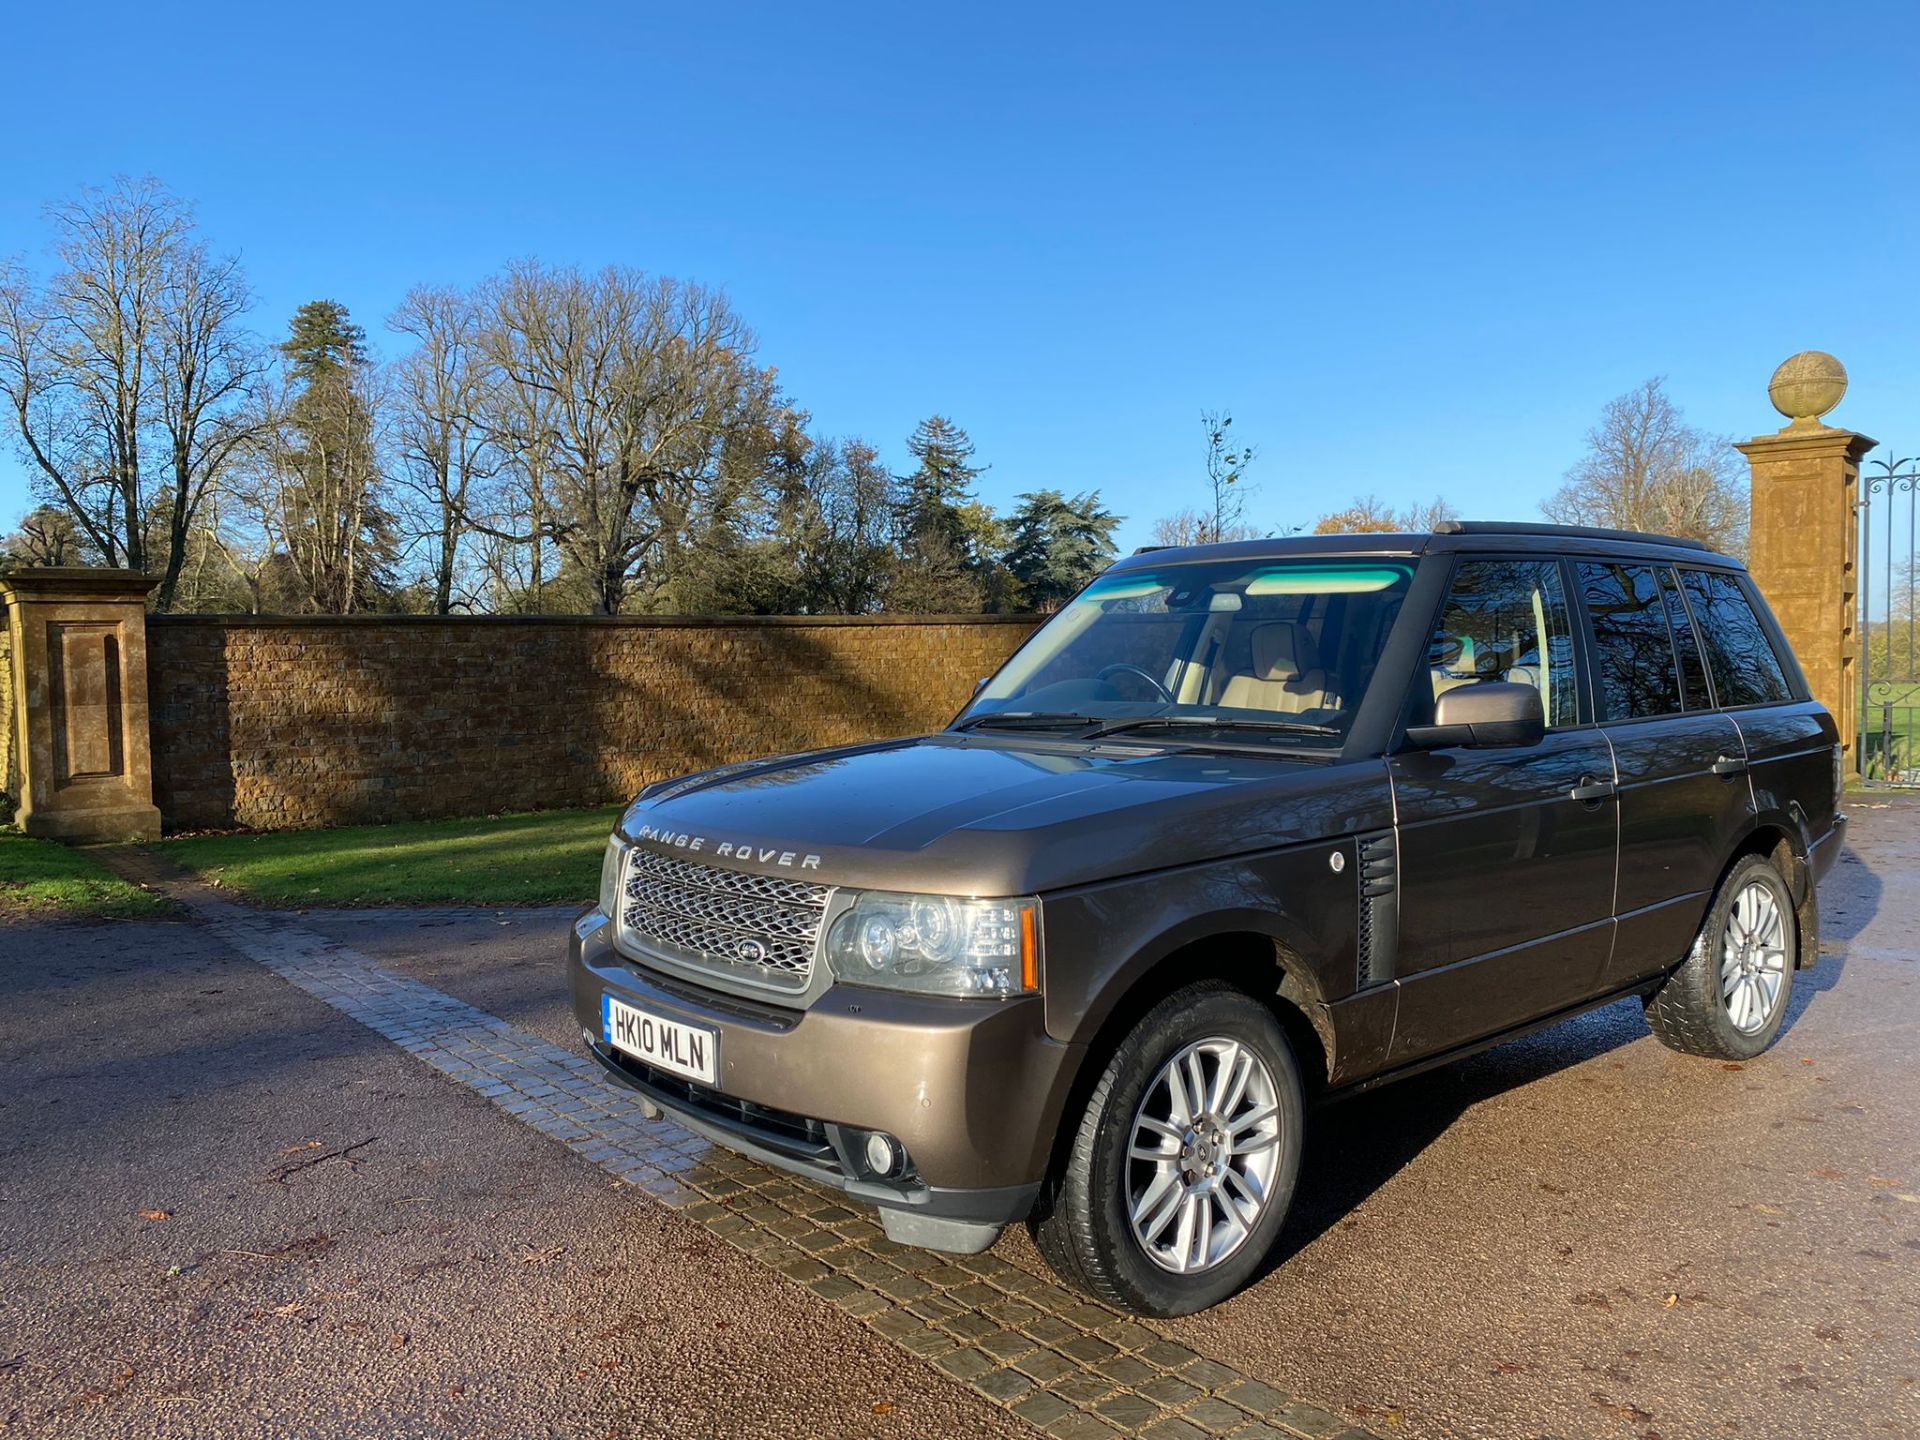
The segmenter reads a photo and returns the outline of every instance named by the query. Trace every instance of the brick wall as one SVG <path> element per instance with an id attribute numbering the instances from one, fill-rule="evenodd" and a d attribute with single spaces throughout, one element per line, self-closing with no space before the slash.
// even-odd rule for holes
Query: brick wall
<path id="1" fill-rule="evenodd" d="M 487 813 L 617 801 L 657 778 L 738 759 L 936 729 L 1033 629 L 1031 617 L 683 619 L 505 618 L 288 618 L 154 616 L 148 623 L 148 658 L 155 799 L 168 827 L 287 828 Z"/>

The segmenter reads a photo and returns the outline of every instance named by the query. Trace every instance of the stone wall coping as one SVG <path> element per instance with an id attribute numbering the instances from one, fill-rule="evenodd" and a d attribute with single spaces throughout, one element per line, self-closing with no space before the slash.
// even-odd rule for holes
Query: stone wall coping
<path id="1" fill-rule="evenodd" d="M 235 629 L 430 627 L 475 628 L 548 627 L 556 626 L 625 629 L 700 629 L 1014 625 L 1036 626 L 1050 617 L 1041 614 L 871 615 L 608 616 L 569 614 L 543 615 L 430 615 L 408 614 L 318 615 L 187 614 L 169 613 L 149 615 L 148 622 L 153 628 L 208 627 Z"/>
<path id="2" fill-rule="evenodd" d="M 97 601 L 122 602 L 143 599 L 154 585 L 152 579 L 139 571 L 84 567 L 24 567 L 0 577 L 0 600 L 15 603 L 38 601 L 76 602 Z"/>

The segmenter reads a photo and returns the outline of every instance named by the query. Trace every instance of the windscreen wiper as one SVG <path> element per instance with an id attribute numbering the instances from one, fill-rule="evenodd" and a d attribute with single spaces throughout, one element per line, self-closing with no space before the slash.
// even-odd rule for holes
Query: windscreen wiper
<path id="1" fill-rule="evenodd" d="M 1068 725 L 1095 725 L 1100 723 L 1100 717 L 1071 712 L 1027 711 L 991 711 L 966 717 L 949 727 L 950 731 L 961 732 L 977 728 L 1044 728 Z"/>
<path id="2" fill-rule="evenodd" d="M 1112 735 L 1150 729 L 1251 730 L 1340 738 L 1345 733 L 1338 728 L 1306 722 L 1259 718 L 1239 718 L 1196 715 L 1175 715 L 1129 719 L 1104 725 L 1082 738 L 1097 739 Z"/>

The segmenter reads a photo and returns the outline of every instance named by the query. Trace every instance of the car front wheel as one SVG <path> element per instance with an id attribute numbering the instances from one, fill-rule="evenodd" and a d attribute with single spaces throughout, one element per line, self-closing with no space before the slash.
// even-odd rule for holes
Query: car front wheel
<path id="1" fill-rule="evenodd" d="M 1145 1315 L 1180 1316 L 1217 1304 L 1245 1284 L 1260 1266 L 1286 1216 L 1299 1166 L 1303 1108 L 1298 1066 L 1278 1020 L 1260 1000 L 1221 982 L 1204 982 L 1177 992 L 1151 1009 L 1119 1045 L 1088 1098 L 1042 1213 L 1032 1226 L 1038 1247 L 1063 1278 L 1106 1302 Z"/>

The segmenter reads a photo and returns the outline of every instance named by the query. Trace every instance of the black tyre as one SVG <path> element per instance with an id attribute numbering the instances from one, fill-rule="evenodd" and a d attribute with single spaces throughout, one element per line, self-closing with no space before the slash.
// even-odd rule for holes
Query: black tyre
<path id="1" fill-rule="evenodd" d="M 1176 1316 L 1208 1308 L 1233 1294 L 1255 1274 L 1285 1219 L 1298 1173 L 1303 1121 L 1302 1090 L 1297 1062 L 1278 1021 L 1261 1001 L 1222 982 L 1202 982 L 1178 991 L 1152 1008 L 1119 1045 L 1085 1102 L 1042 1210 L 1031 1226 L 1038 1248 L 1064 1280 L 1103 1301 L 1144 1316 Z"/>
<path id="2" fill-rule="evenodd" d="M 1745 1060 L 1762 1053 L 1774 1040 L 1784 1023 L 1798 959 L 1799 934 L 1789 886 L 1769 859 L 1748 855 L 1734 865 L 1718 890 L 1688 959 L 1644 1002 L 1647 1018 L 1654 1035 L 1669 1048 L 1686 1054 L 1726 1060 Z"/>

